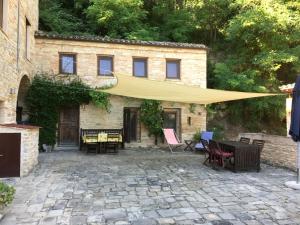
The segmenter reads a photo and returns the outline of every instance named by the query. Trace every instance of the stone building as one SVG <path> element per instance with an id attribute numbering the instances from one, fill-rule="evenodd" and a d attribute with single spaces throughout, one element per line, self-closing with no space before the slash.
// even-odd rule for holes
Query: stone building
<path id="1" fill-rule="evenodd" d="M 0 0 L 0 49 L 1 53 L 0 64 L 0 89 L 0 124 L 27 123 L 27 109 L 24 101 L 30 82 L 35 74 L 41 73 L 78 77 L 85 83 L 92 87 L 97 87 L 105 85 L 113 80 L 112 73 L 121 73 L 147 79 L 172 82 L 199 87 L 206 88 L 206 63 L 207 49 L 204 45 L 196 44 L 118 40 L 96 37 L 52 35 L 38 31 L 38 0 Z M 126 128 L 125 136 L 128 146 L 143 146 L 152 145 L 153 141 L 148 135 L 147 131 L 139 119 L 139 108 L 141 100 L 111 95 L 110 100 L 112 105 L 111 112 L 107 113 L 91 104 L 61 109 L 61 116 L 58 128 L 57 144 L 61 146 L 78 146 L 80 128 Z M 191 104 L 163 102 L 165 126 L 174 128 L 181 139 L 190 139 L 195 132 L 206 128 L 206 113 L 204 106 L 196 105 L 191 111 Z"/>
<path id="2" fill-rule="evenodd" d="M 0 149 L 0 175 L 21 176 L 28 174 L 31 169 L 37 164 L 38 148 L 38 134 L 39 130 L 37 127 L 22 125 L 16 125 L 16 121 L 21 122 L 27 119 L 26 107 L 24 101 L 25 96 L 31 80 L 35 73 L 34 59 L 35 55 L 35 41 L 34 34 L 38 27 L 38 0 L 28 0 L 24 1 L 18 0 L 0 0 L 0 91 L 0 139 L 1 144 Z M 11 148 L 4 142 L 14 142 L 11 140 L 18 140 L 18 134 L 20 138 L 19 145 L 15 148 Z"/>
<path id="3" fill-rule="evenodd" d="M 109 85 L 114 78 L 113 74 L 124 74 L 145 79 L 173 82 L 180 84 L 206 88 L 206 63 L 207 49 L 205 45 L 161 42 L 152 42 L 121 40 L 94 37 L 74 36 L 54 35 L 41 32 L 35 34 L 37 51 L 35 57 L 36 69 L 39 73 L 69 77 L 78 77 L 85 83 L 92 87 L 99 87 Z M 127 146 L 142 146 L 153 145 L 154 141 L 149 137 L 147 131 L 139 119 L 139 107 L 142 100 L 111 95 L 110 100 L 112 105 L 110 114 L 91 104 L 62 109 L 60 121 L 64 124 L 70 124 L 70 126 L 59 125 L 58 136 L 58 145 L 78 144 L 78 132 L 79 128 L 117 129 L 124 128 Z M 195 131 L 206 129 L 206 112 L 203 106 L 198 105 L 192 111 L 189 104 L 166 102 L 161 102 L 164 109 L 164 125 L 175 129 L 181 139 L 191 139 Z M 74 128 L 74 132 L 69 131 Z"/>

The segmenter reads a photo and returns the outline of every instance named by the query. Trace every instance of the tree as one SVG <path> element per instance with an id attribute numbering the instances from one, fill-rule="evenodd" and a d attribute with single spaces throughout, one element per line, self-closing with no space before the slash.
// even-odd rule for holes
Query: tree
<path id="1" fill-rule="evenodd" d="M 91 0 L 92 4 L 88 7 L 86 11 L 89 22 L 95 33 L 102 35 L 106 35 L 115 38 L 139 38 L 144 39 L 144 35 L 146 36 L 145 38 L 148 39 L 152 34 L 153 30 L 149 29 L 147 24 L 144 24 L 144 20 L 146 17 L 147 12 L 143 8 L 143 2 L 140 0 Z"/>

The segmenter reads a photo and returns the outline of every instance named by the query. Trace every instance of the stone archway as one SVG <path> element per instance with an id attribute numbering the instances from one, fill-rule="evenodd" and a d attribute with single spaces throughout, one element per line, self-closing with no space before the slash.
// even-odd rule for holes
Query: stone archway
<path id="1" fill-rule="evenodd" d="M 28 76 L 26 75 L 24 75 L 21 80 L 20 83 L 18 91 L 17 101 L 16 110 L 16 120 L 18 124 L 23 124 L 27 122 L 28 120 L 28 113 L 27 108 L 25 103 L 25 99 L 30 85 L 30 81 Z"/>

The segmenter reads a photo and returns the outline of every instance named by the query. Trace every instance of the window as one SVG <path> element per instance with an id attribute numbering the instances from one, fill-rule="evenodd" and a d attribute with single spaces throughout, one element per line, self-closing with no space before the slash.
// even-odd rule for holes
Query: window
<path id="1" fill-rule="evenodd" d="M 59 73 L 62 74 L 76 74 L 76 55 L 74 54 L 66 53 L 62 53 L 60 54 L 59 65 Z"/>
<path id="2" fill-rule="evenodd" d="M 30 59 L 30 28 L 31 26 L 27 18 L 26 19 L 26 32 L 25 36 L 26 34 L 25 41 L 26 41 L 25 46 L 25 54 L 27 59 Z"/>
<path id="3" fill-rule="evenodd" d="M 166 77 L 172 79 L 180 79 L 180 60 L 167 60 L 166 63 Z"/>
<path id="4" fill-rule="evenodd" d="M 147 59 L 145 58 L 134 58 L 133 61 L 133 76 L 140 77 L 147 77 Z"/>
<path id="5" fill-rule="evenodd" d="M 113 74 L 113 57 L 111 56 L 98 56 L 98 75 L 103 76 L 112 76 Z"/>

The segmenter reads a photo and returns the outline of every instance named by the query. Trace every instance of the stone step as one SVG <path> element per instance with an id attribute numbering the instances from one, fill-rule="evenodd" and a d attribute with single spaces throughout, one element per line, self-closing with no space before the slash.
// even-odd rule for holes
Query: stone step
<path id="1" fill-rule="evenodd" d="M 53 150 L 56 151 L 72 151 L 76 150 L 75 151 L 79 150 L 79 146 L 69 145 L 62 145 L 58 146 L 55 146 Z"/>

